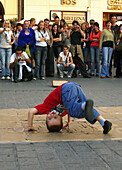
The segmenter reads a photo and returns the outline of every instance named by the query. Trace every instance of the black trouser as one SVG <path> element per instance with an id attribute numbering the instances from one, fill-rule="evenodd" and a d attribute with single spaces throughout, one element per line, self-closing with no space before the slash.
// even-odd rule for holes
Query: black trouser
<path id="1" fill-rule="evenodd" d="M 51 48 L 48 44 L 47 49 L 47 54 L 46 67 L 46 75 L 49 76 L 53 76 L 54 74 L 54 59 L 53 55 L 52 46 Z"/>
<path id="2" fill-rule="evenodd" d="M 119 77 L 121 76 L 121 62 L 120 62 L 122 58 L 122 51 L 117 51 L 116 54 L 117 55 L 116 58 L 116 68 L 117 66 L 116 72 L 116 76 Z"/>
<path id="3" fill-rule="evenodd" d="M 77 57 L 73 57 L 73 63 L 76 65 L 78 64 L 82 75 L 85 76 L 87 76 L 88 75 L 86 70 L 85 69 L 84 64 L 80 58 L 76 56 Z M 73 75 L 74 75 L 78 74 L 76 73 L 77 69 L 75 66 L 74 72 L 73 70 Z"/>
<path id="4" fill-rule="evenodd" d="M 22 75 L 22 79 L 23 79 L 27 78 L 29 82 L 30 81 L 34 78 L 33 77 L 32 71 L 30 72 L 28 72 L 27 68 L 23 65 L 22 68 L 23 66 Z M 18 79 L 19 75 L 19 66 L 16 62 L 13 69 L 13 79 L 16 80 Z"/>

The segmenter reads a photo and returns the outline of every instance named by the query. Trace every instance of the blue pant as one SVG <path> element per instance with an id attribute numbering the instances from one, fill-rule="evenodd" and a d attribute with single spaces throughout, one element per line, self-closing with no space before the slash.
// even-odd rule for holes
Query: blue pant
<path id="1" fill-rule="evenodd" d="M 82 48 L 82 51 L 84 59 L 84 66 L 86 70 L 86 66 L 88 54 L 88 48 Z"/>
<path id="2" fill-rule="evenodd" d="M 105 77 L 108 76 L 109 76 L 109 72 L 111 57 L 113 52 L 113 48 L 109 47 L 104 47 L 102 48 L 103 58 L 103 62 L 101 72 L 101 76 Z"/>
<path id="3" fill-rule="evenodd" d="M 99 47 L 90 47 L 91 57 L 91 74 L 95 74 L 95 60 L 96 62 L 96 74 L 99 74 L 100 66 L 100 52 Z M 96 61 L 95 59 L 96 56 Z"/>
<path id="4" fill-rule="evenodd" d="M 47 57 L 47 47 L 37 46 L 36 45 L 35 52 L 35 69 L 34 76 L 35 78 L 39 78 L 39 70 L 41 74 L 40 77 L 44 77 L 45 73 L 45 64 Z"/>
<path id="5" fill-rule="evenodd" d="M 65 106 L 69 113 L 71 117 L 76 118 L 86 118 L 85 110 L 83 111 L 82 112 L 81 106 L 85 108 L 86 101 L 88 100 L 84 93 L 83 92 L 81 88 L 78 84 L 74 83 L 70 82 L 72 83 L 67 83 L 62 86 L 62 88 L 61 92 L 63 105 Z M 90 123 L 93 124 L 96 122 L 96 118 L 100 115 L 98 111 L 94 108 L 93 109 L 94 116 L 93 119 Z"/>
<path id="6" fill-rule="evenodd" d="M 2 76 L 6 76 L 4 75 L 9 76 L 10 76 L 9 61 L 10 63 L 9 59 L 10 61 L 10 57 L 12 53 L 12 49 L 11 48 L 5 49 L 7 48 L 0 48 L 0 52 L 1 62 Z M 6 68 L 6 75 L 5 72 L 5 66 Z"/>
<path id="7" fill-rule="evenodd" d="M 68 75 L 67 73 L 68 76 L 72 76 L 73 71 L 75 68 L 75 64 L 72 64 L 67 67 L 66 67 L 62 64 L 57 64 L 57 67 L 59 71 L 60 76 L 63 76 L 63 71 L 68 71 Z"/>

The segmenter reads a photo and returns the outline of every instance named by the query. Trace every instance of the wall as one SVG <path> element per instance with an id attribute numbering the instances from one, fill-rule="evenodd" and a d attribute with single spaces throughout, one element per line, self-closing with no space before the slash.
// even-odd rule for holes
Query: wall
<path id="1" fill-rule="evenodd" d="M 4 19 L 7 19 L 18 18 L 18 0 L 1 0 L 1 2 L 3 5 L 5 12 Z"/>

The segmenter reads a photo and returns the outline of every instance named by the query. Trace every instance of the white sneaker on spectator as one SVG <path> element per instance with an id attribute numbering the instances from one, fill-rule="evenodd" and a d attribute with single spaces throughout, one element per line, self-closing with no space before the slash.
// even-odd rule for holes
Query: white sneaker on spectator
<path id="1" fill-rule="evenodd" d="M 1 76 L 3 77 L 0 79 L 5 80 L 5 76 Z"/>
<path id="2" fill-rule="evenodd" d="M 10 76 L 7 76 L 6 79 L 9 80 L 10 80 Z"/>
<path id="3" fill-rule="evenodd" d="M 69 75 L 66 77 L 71 78 L 71 76 Z"/>
<path id="4" fill-rule="evenodd" d="M 38 79 L 34 77 L 33 80 L 37 80 Z"/>
<path id="5" fill-rule="evenodd" d="M 45 77 L 41 77 L 42 80 L 45 80 Z"/>
<path id="6" fill-rule="evenodd" d="M 63 78 L 63 75 L 60 75 L 60 78 Z"/>

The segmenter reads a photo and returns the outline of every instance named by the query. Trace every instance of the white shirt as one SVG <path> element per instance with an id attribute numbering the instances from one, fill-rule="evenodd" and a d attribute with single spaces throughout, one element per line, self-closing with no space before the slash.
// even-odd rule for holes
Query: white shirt
<path id="1" fill-rule="evenodd" d="M 43 32 L 41 31 L 36 30 L 35 33 L 36 42 L 36 46 L 41 46 L 46 47 L 47 45 L 46 41 L 41 41 L 40 38 L 46 37 L 46 40 L 49 40 L 50 38 L 47 31 L 44 33 L 44 30 Z"/>
<path id="2" fill-rule="evenodd" d="M 67 63 L 71 62 L 70 61 L 69 59 L 72 55 L 71 52 L 68 51 L 67 55 L 64 55 L 64 52 L 62 52 L 58 55 L 61 57 L 61 62 L 65 63 L 67 58 Z"/>
<path id="3" fill-rule="evenodd" d="M 13 53 L 10 58 L 10 63 L 13 63 L 16 57 L 16 53 Z M 22 56 L 26 59 L 28 59 L 29 58 L 26 52 L 22 52 Z M 20 64 L 27 62 L 25 61 L 19 61 L 19 63 L 22 63 Z"/>

